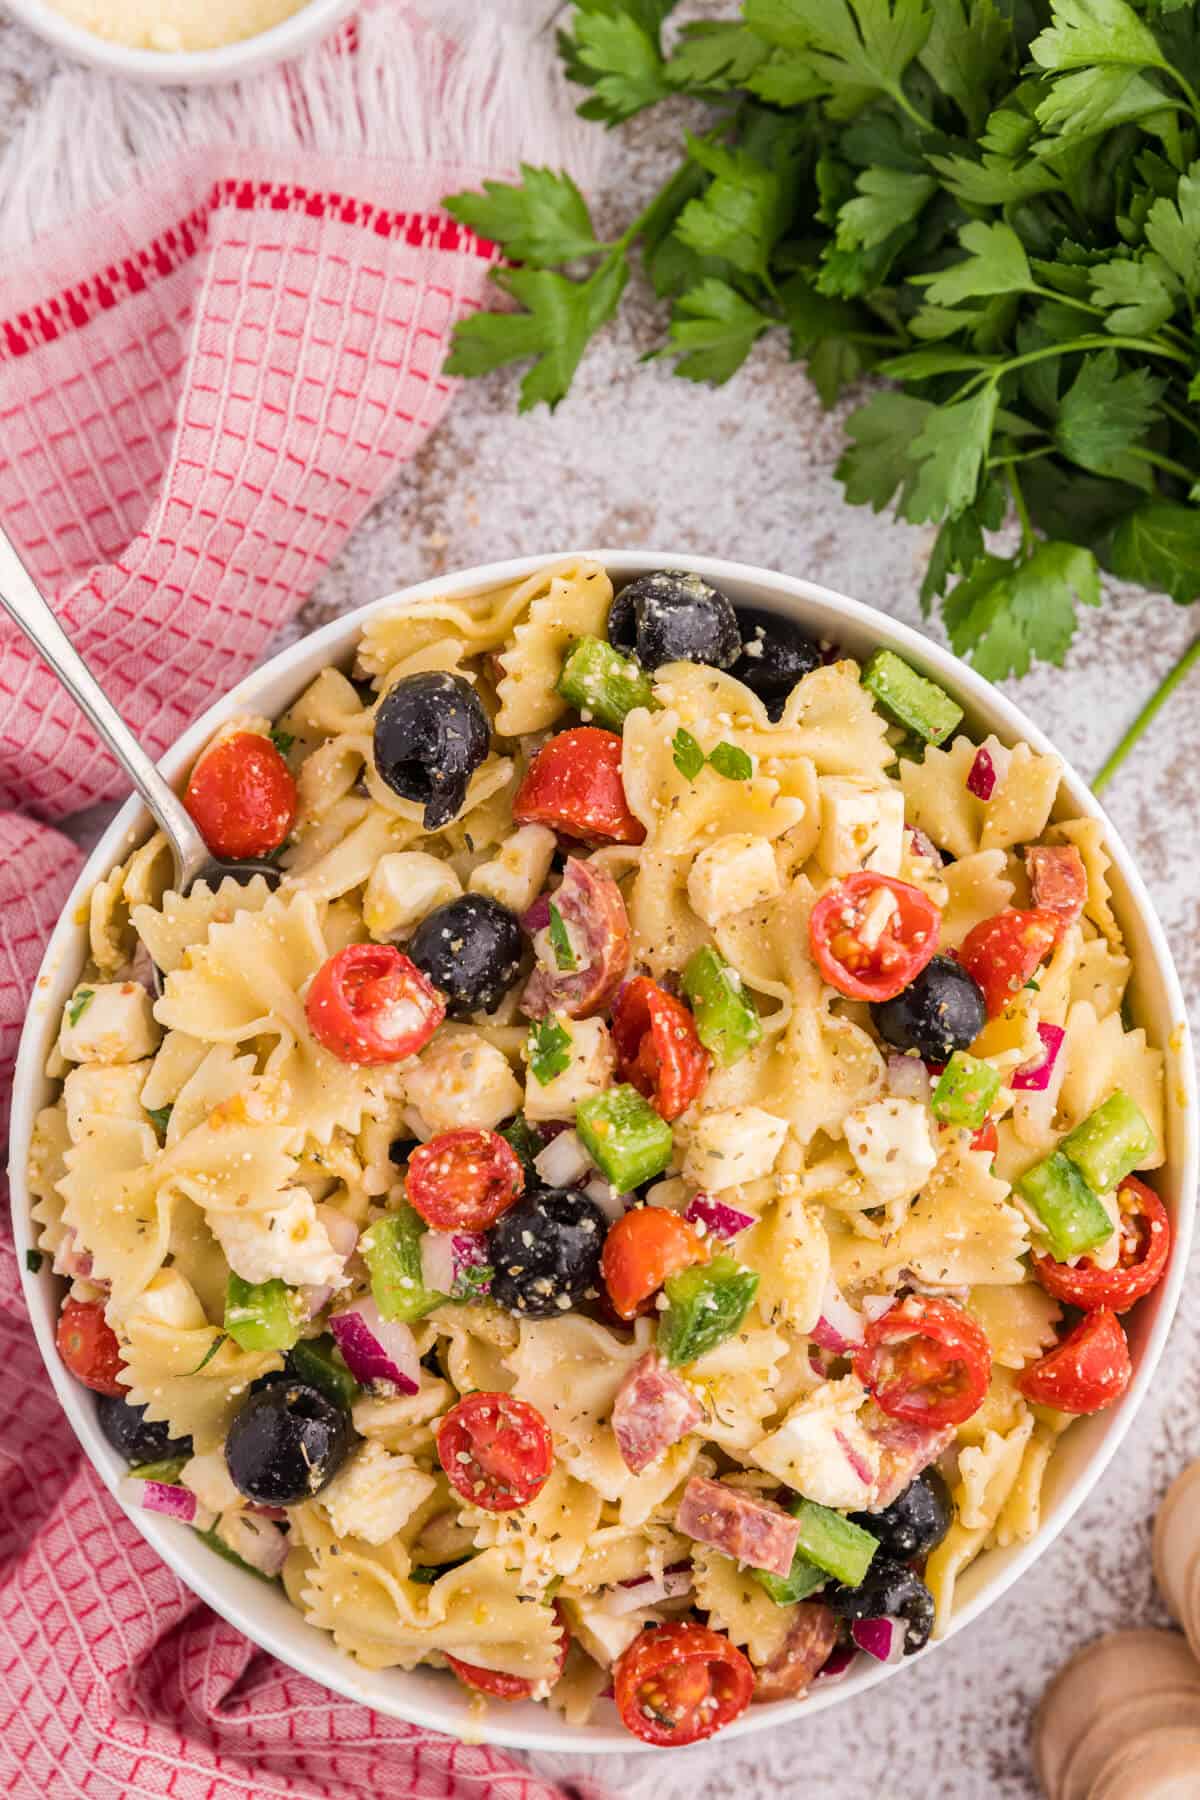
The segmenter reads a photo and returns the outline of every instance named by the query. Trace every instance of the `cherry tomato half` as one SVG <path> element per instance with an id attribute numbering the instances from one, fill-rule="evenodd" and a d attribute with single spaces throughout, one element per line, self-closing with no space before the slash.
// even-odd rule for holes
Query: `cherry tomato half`
<path id="1" fill-rule="evenodd" d="M 513 818 L 518 824 L 541 823 L 574 838 L 633 844 L 644 842 L 645 828 L 629 809 L 621 776 L 622 740 L 619 735 L 596 727 L 583 725 L 553 736 L 533 759 L 513 802 Z"/>
<path id="2" fill-rule="evenodd" d="M 1039 1282 L 1055 1299 L 1089 1312 L 1106 1307 L 1120 1315 L 1151 1292 L 1164 1275 L 1171 1247 L 1171 1227 L 1163 1202 L 1152 1189 L 1132 1175 L 1121 1183 L 1118 1193 L 1120 1247 L 1116 1266 L 1102 1270 L 1086 1257 L 1074 1266 L 1058 1262 L 1047 1255 L 1034 1255 L 1034 1271 Z"/>
<path id="3" fill-rule="evenodd" d="M 541 1684 L 523 1677 L 479 1667 L 447 1653 L 446 1660 L 456 1677 L 466 1686 L 489 1697 L 510 1701 L 532 1698 Z M 570 1640 L 566 1616 L 561 1604 L 554 1602 L 554 1612 L 561 1629 L 557 1668 L 549 1681 L 552 1686 L 561 1676 L 568 1652 Z"/>
<path id="4" fill-rule="evenodd" d="M 611 1019 L 620 1079 L 629 1083 L 651 1102 L 666 1121 L 673 1121 L 698 1097 L 708 1079 L 712 1059 L 700 1042 L 691 1010 L 648 977 L 638 976 L 620 989 Z"/>
<path id="5" fill-rule="evenodd" d="M 998 1131 L 996 1121 L 988 1118 L 972 1136 L 969 1147 L 973 1151 L 985 1151 L 994 1156 L 999 1148 Z"/>
<path id="6" fill-rule="evenodd" d="M 239 859 L 265 856 L 278 849 L 290 832 L 298 806 L 297 786 L 282 756 L 269 738 L 258 733 L 239 732 L 221 739 L 202 755 L 192 772 L 183 801 L 214 856 Z"/>
<path id="7" fill-rule="evenodd" d="M 812 954 L 824 979 L 848 998 L 879 1002 L 894 998 L 929 964 L 937 949 L 941 918 L 940 909 L 923 891 L 896 878 L 860 870 L 824 894 L 811 911 L 809 931 Z"/>
<path id="8" fill-rule="evenodd" d="M 888 1416 L 924 1425 L 943 1426 L 962 1424 L 977 1411 L 987 1392 L 991 1374 L 991 1350 L 985 1333 L 972 1316 L 946 1298 L 912 1294 L 868 1325 L 863 1345 L 854 1353 L 853 1369 Z"/>
<path id="9" fill-rule="evenodd" d="M 413 1151 L 409 1159 L 405 1186 L 408 1201 L 426 1222 L 437 1230 L 478 1232 L 488 1229 L 514 1202 L 524 1187 L 524 1171 L 519 1158 L 507 1141 L 493 1130 L 459 1129 L 439 1134 Z"/>
<path id="10" fill-rule="evenodd" d="M 629 1211 L 616 1221 L 606 1236 L 601 1259 L 601 1272 L 614 1309 L 622 1320 L 632 1320 L 671 1275 L 708 1258 L 704 1243 L 687 1220 L 664 1207 L 642 1206 Z"/>
<path id="11" fill-rule="evenodd" d="M 79 1381 L 92 1390 L 110 1396 L 123 1396 L 128 1385 L 121 1380 L 120 1348 L 116 1336 L 105 1320 L 103 1304 L 68 1298 L 63 1306 L 57 1326 L 56 1342 L 59 1353 L 66 1367 Z"/>
<path id="12" fill-rule="evenodd" d="M 377 1065 L 403 1060 L 421 1049 L 445 1017 L 446 1002 L 423 973 L 393 945 L 368 943 L 351 945 L 332 956 L 313 977 L 304 1006 L 311 1033 L 323 1047 L 344 1062 Z"/>
<path id="13" fill-rule="evenodd" d="M 1060 931 L 1080 918 L 1087 898 L 1088 886 L 1086 870 L 1080 852 L 1074 844 L 1057 846 L 1030 846 L 1025 851 L 1025 861 L 1032 888 L 1035 908 L 1055 913 L 1060 921 Z"/>
<path id="14" fill-rule="evenodd" d="M 1115 1402 L 1125 1391 L 1132 1376 L 1132 1366 L 1124 1331 L 1115 1313 L 1107 1307 L 1086 1314 L 1056 1347 L 1022 1372 L 1017 1381 L 1018 1390 L 1031 1402 L 1076 1415 L 1094 1414 Z"/>
<path id="15" fill-rule="evenodd" d="M 683 1620 L 644 1629 L 617 1661 L 614 1668 L 614 1696 L 622 1722 L 633 1735 L 652 1745 L 687 1745 L 710 1737 L 745 1711 L 754 1691 L 755 1672 L 745 1655 L 711 1627 Z"/>
<path id="16" fill-rule="evenodd" d="M 1035 908 L 1027 911 L 1009 910 L 980 923 L 967 934 L 958 953 L 958 961 L 972 975 L 982 991 L 990 1018 L 999 1016 L 1023 988 L 1057 943 L 1062 923 L 1059 915 L 1047 909 Z"/>
<path id="17" fill-rule="evenodd" d="M 468 1502 L 487 1511 L 507 1512 L 524 1506 L 536 1496 L 550 1474 L 553 1463 L 552 1437 L 543 1417 L 531 1404 L 502 1393 L 475 1392 L 462 1399 L 441 1419 L 436 1436 L 438 1457 L 452 1487 Z"/>

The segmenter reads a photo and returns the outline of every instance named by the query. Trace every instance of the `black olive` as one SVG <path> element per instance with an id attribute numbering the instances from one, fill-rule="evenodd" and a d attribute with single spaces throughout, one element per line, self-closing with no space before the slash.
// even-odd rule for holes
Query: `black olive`
<path id="1" fill-rule="evenodd" d="M 353 1439 L 349 1415 L 311 1385 L 293 1380 L 274 1381 L 249 1396 L 229 1428 L 225 1448 L 225 1461 L 234 1486 L 255 1504 L 287 1506 L 307 1499 L 321 1491 L 343 1465 Z"/>
<path id="2" fill-rule="evenodd" d="M 191 1437 L 172 1438 L 166 1423 L 145 1420 L 145 1406 L 133 1406 L 119 1396 L 100 1395 L 97 1400 L 97 1420 L 103 1434 L 112 1447 L 132 1466 L 189 1456 L 194 1453 Z"/>
<path id="3" fill-rule="evenodd" d="M 862 1582 L 856 1587 L 828 1584 L 821 1597 L 834 1613 L 851 1621 L 887 1616 L 903 1618 L 906 1622 L 905 1654 L 910 1655 L 924 1647 L 930 1637 L 935 1615 L 935 1601 L 926 1584 L 907 1566 L 881 1553 L 876 1553 Z"/>
<path id="4" fill-rule="evenodd" d="M 781 615 L 757 608 L 740 607 L 735 610 L 743 648 L 731 672 L 763 701 L 769 717 L 778 721 L 787 698 L 797 683 L 821 664 L 821 653 L 817 644 L 793 621 Z"/>
<path id="5" fill-rule="evenodd" d="M 379 702 L 374 729 L 374 758 L 380 777 L 398 796 L 424 806 L 423 824 L 428 832 L 442 828 L 461 810 L 471 773 L 483 762 L 489 750 L 490 732 L 487 716 L 473 686 L 463 678 L 447 672 L 428 671 L 401 678 Z"/>
<path id="6" fill-rule="evenodd" d="M 732 668 L 742 649 L 736 613 L 728 598 L 696 574 L 677 571 L 661 571 L 636 578 L 613 600 L 608 617 L 608 637 L 615 646 L 627 652 L 634 651 L 643 667 L 652 671 L 665 663 L 686 660 L 724 669 Z"/>
<path id="7" fill-rule="evenodd" d="M 933 1471 L 927 1470 L 920 1475 L 887 1507 L 876 1513 L 851 1514 L 853 1522 L 861 1526 L 877 1538 L 884 1552 L 890 1557 L 903 1562 L 928 1555 L 946 1536 L 953 1518 L 952 1507 L 943 1483 Z"/>
<path id="8" fill-rule="evenodd" d="M 925 1061 L 944 1064 L 954 1051 L 969 1047 L 988 1019 L 983 993 L 973 977 L 949 956 L 939 955 L 895 999 L 871 1004 L 871 1016 L 880 1034 L 889 1044 L 900 1050 L 915 1049 Z"/>
<path id="9" fill-rule="evenodd" d="M 457 1018 L 494 1011 L 519 973 L 524 941 L 517 916 L 488 895 L 468 894 L 432 911 L 422 920 L 405 947 L 408 956 L 446 998 L 449 1017 Z"/>
<path id="10" fill-rule="evenodd" d="M 599 1207 L 584 1194 L 563 1188 L 535 1191 L 501 1217 L 488 1235 L 489 1260 L 494 1270 L 490 1298 L 514 1313 L 533 1318 L 553 1317 L 595 1293 L 600 1283 L 600 1259 L 608 1224 Z"/>
<path id="11" fill-rule="evenodd" d="M 393 1139 L 389 1146 L 389 1159 L 398 1165 L 406 1164 L 412 1152 L 421 1140 L 406 1135 L 402 1135 Z"/>

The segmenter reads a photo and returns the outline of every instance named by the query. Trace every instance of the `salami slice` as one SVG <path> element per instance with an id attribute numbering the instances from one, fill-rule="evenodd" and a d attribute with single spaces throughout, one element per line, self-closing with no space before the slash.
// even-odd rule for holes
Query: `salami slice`
<path id="1" fill-rule="evenodd" d="M 628 972 L 631 955 L 631 935 L 625 905 L 616 882 L 608 872 L 591 861 L 568 858 L 561 885 L 550 898 L 568 934 L 574 968 L 560 967 L 547 933 L 544 950 L 523 992 L 521 1007 L 530 1018 L 542 1018 L 555 1011 L 572 1018 L 588 1017 L 607 1008 Z"/>
<path id="2" fill-rule="evenodd" d="M 612 1412 L 612 1425 L 622 1459 L 631 1472 L 639 1474 L 671 1446 L 704 1421 L 705 1415 L 700 1402 L 680 1377 L 670 1370 L 654 1350 L 648 1352 L 633 1366 L 619 1390 Z"/>
<path id="3" fill-rule="evenodd" d="M 816 1600 L 796 1604 L 786 1639 L 771 1660 L 758 1671 L 754 1695 L 756 1702 L 799 1697 L 827 1661 L 835 1646 L 839 1633 L 838 1620 L 828 1607 Z"/>
<path id="4" fill-rule="evenodd" d="M 880 1464 L 867 1510 L 877 1513 L 890 1506 L 921 1472 L 940 1457 L 955 1439 L 955 1426 L 933 1426 L 891 1418 L 872 1401 L 861 1410 L 860 1421 L 881 1452 Z"/>
<path id="5" fill-rule="evenodd" d="M 1062 846 L 1035 846 L 1025 849 L 1025 860 L 1032 887 L 1035 906 L 1054 912 L 1067 924 L 1073 923 L 1081 916 L 1087 896 L 1087 876 L 1080 852 L 1074 844 Z"/>
<path id="6" fill-rule="evenodd" d="M 676 1528 L 700 1542 L 707 1543 L 738 1561 L 785 1577 L 790 1571 L 800 1529 L 799 1521 L 772 1503 L 708 1478 L 695 1476 L 688 1482 L 676 1513 Z"/>

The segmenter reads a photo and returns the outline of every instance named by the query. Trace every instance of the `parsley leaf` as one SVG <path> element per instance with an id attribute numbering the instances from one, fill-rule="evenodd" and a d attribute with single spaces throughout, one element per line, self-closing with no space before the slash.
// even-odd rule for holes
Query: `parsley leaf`
<path id="1" fill-rule="evenodd" d="M 845 430 L 852 443 L 838 463 L 836 473 L 852 503 L 869 504 L 877 513 L 887 506 L 899 487 L 902 491 L 901 505 L 915 474 L 909 454 L 910 448 L 936 410 L 931 402 L 897 391 L 882 391 L 848 417 Z"/>
<path id="2" fill-rule="evenodd" d="M 993 681 L 1027 672 L 1035 655 L 1061 662 L 1074 634 L 1076 600 L 1092 606 L 1099 603 L 1099 575 L 1095 557 L 1082 547 L 1066 543 L 1039 543 L 1027 559 L 982 556 L 948 598 L 942 610 L 955 652 L 969 656 L 978 671 Z"/>
<path id="3" fill-rule="evenodd" d="M 1108 565 L 1120 577 L 1169 594 L 1177 602 L 1185 605 L 1200 597 L 1200 512 L 1194 507 L 1163 500 L 1146 500 L 1120 519 L 1113 530 L 1107 556 Z"/>
<path id="4" fill-rule="evenodd" d="M 1166 264 L 1152 252 L 1139 259 L 1119 259 L 1099 264 L 1090 270 L 1090 297 L 1093 303 L 1108 310 L 1105 327 L 1118 335 L 1153 333 L 1170 318 L 1174 310 L 1178 285 Z"/>
<path id="5" fill-rule="evenodd" d="M 147 1108 L 147 1113 L 160 1140 L 164 1139 L 173 1109 L 173 1104 L 168 1104 L 158 1109 Z"/>
<path id="6" fill-rule="evenodd" d="M 281 756 L 285 756 L 295 742 L 295 738 L 293 734 L 282 731 L 276 728 L 272 728 L 269 734 L 271 741 L 279 752 Z"/>
<path id="7" fill-rule="evenodd" d="M 565 1071 L 570 1063 L 571 1037 L 558 1019 L 551 1015 L 532 1024 L 527 1038 L 526 1053 L 530 1070 L 540 1085 L 546 1085 L 555 1077 Z"/>
<path id="8" fill-rule="evenodd" d="M 464 192 L 450 196 L 442 202 L 451 215 L 483 237 L 502 244 L 509 258 L 539 267 L 588 256 L 603 248 L 595 239 L 588 208 L 574 180 L 567 174 L 521 163 L 522 183 L 515 185 L 485 179 L 482 193 Z"/>
<path id="9" fill-rule="evenodd" d="M 952 307 L 962 300 L 986 295 L 1007 294 L 1030 285 L 1032 278 L 1026 253 L 1015 231 L 1004 222 L 986 223 L 975 219 L 959 232 L 959 242 L 968 255 L 937 275 L 913 277 L 915 282 L 926 286 L 929 302 Z"/>
<path id="10" fill-rule="evenodd" d="M 697 21 L 684 26 L 680 40 L 666 66 L 667 79 L 677 88 L 724 90 L 729 87 L 745 85 L 771 53 L 764 40 L 741 23 L 722 21 Z"/>
<path id="11" fill-rule="evenodd" d="M 975 496 L 983 461 L 988 452 L 998 403 L 997 387 L 990 381 L 969 399 L 931 411 L 910 449 L 911 459 L 921 465 L 915 485 L 903 504 L 903 516 L 913 523 L 953 516 L 962 511 Z"/>
<path id="12" fill-rule="evenodd" d="M 842 94 L 848 109 L 855 109 L 875 90 L 898 99 L 904 95 L 899 78 L 927 42 L 933 17 L 918 0 L 845 0 L 747 0 L 744 11 L 747 24 L 767 40 L 802 54 L 814 72 Z"/>
<path id="13" fill-rule="evenodd" d="M 989 0 L 932 0 L 932 25 L 918 61 L 941 90 L 956 104 L 965 119 L 969 137 L 977 137 L 983 126 L 990 84 L 998 77 L 1003 78 L 1012 60 L 1010 25 Z"/>
<path id="14" fill-rule="evenodd" d="M 537 359 L 522 381 L 519 408 L 523 413 L 542 401 L 553 410 L 567 391 L 591 336 L 614 315 L 628 279 L 628 263 L 614 259 L 605 261 L 588 280 L 576 283 L 555 272 L 529 269 L 500 269 L 492 272 L 497 284 L 529 310 L 516 314 L 479 313 L 459 322 L 445 370 L 452 375 L 478 375 L 531 356 Z"/>
<path id="15" fill-rule="evenodd" d="M 1179 277 L 1192 301 L 1200 297 L 1200 162 L 1196 162 L 1180 177 L 1174 200 L 1160 195 L 1149 208 L 1145 229 L 1147 242 L 1174 274 Z"/>
<path id="16" fill-rule="evenodd" d="M 916 218 L 936 190 L 937 182 L 929 175 L 878 167 L 864 170 L 857 179 L 858 197 L 844 204 L 838 214 L 836 236 L 837 247 L 845 249 L 871 249 L 885 241 L 899 225 Z"/>
<path id="17" fill-rule="evenodd" d="M 732 286 L 710 277 L 678 298 L 670 326 L 671 349 L 681 353 L 675 372 L 691 380 L 722 383 L 736 373 L 758 337 L 777 322 L 745 299 Z"/>
<path id="18" fill-rule="evenodd" d="M 669 95 L 672 90 L 663 63 L 658 28 L 671 6 L 625 5 L 622 0 L 589 0 L 577 6 L 573 34 L 561 32 L 557 40 L 569 80 L 591 88 L 593 96 L 578 108 L 582 117 L 618 124 Z"/>
<path id="19" fill-rule="evenodd" d="M 753 773 L 753 765 L 749 754 L 742 748 L 723 740 L 714 747 L 708 758 L 709 765 L 725 779 L 739 781 L 749 779 Z"/>
<path id="20" fill-rule="evenodd" d="M 672 744 L 673 763 L 687 781 L 694 781 L 703 769 L 706 756 L 694 736 L 681 727 L 675 733 Z"/>
<path id="21" fill-rule="evenodd" d="M 1053 0 L 1052 11 L 1054 23 L 1033 40 L 1029 50 L 1036 64 L 1048 70 L 1066 70 L 1101 65 L 1120 65 L 1138 68 L 1162 66 L 1164 61 L 1155 35 L 1124 0 Z"/>
<path id="22" fill-rule="evenodd" d="M 577 961 L 566 925 L 558 908 L 554 903 L 549 903 L 549 937 L 556 964 L 560 971 L 574 971 L 577 967 Z"/>
<path id="23" fill-rule="evenodd" d="M 1156 415 L 1156 405 L 1166 384 L 1141 368 L 1121 373 L 1118 353 L 1113 349 L 1085 357 L 1074 380 L 1061 399 L 1054 436 L 1060 448 L 1073 461 L 1095 473 L 1129 481 L 1149 484 L 1151 477 L 1149 467 L 1132 453 L 1130 447 L 1142 439 Z"/>
<path id="24" fill-rule="evenodd" d="M 66 1007 L 68 1020 L 71 1026 L 75 1026 L 94 997 L 94 990 L 87 988 L 80 988 L 75 991 Z"/>
<path id="25" fill-rule="evenodd" d="M 746 152 L 727 150 L 688 134 L 688 153 L 714 178 L 702 195 L 686 203 L 675 225 L 676 234 L 683 243 L 701 255 L 720 257 L 744 273 L 763 275 L 767 270 L 770 253 L 785 223 L 786 167 L 768 168 Z"/>

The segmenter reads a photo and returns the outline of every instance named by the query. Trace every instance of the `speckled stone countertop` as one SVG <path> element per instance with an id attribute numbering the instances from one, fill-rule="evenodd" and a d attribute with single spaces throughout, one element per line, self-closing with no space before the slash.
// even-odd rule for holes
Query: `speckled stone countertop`
<path id="1" fill-rule="evenodd" d="M 516 381 L 503 376 L 465 386 L 443 426 L 364 523 L 309 601 L 289 638 L 369 599 L 435 573 L 513 555 L 595 545 L 705 551 L 810 577 L 920 627 L 917 591 L 932 534 L 845 505 L 833 474 L 848 405 L 829 415 L 781 347 L 761 346 L 738 376 L 717 391 L 676 380 L 664 364 L 636 361 L 662 326 L 657 307 L 640 289 L 590 356 L 558 413 L 516 416 Z M 1200 1284 L 1184 1299 L 1153 1394 L 1096 1493 L 1026 1579 L 949 1646 L 854 1704 L 723 1747 L 720 1742 L 674 1758 L 539 1758 L 545 1773 L 591 1776 L 633 1800 L 772 1800 L 775 1795 L 878 1800 L 1023 1800 L 1037 1793 L 1029 1758 L 1030 1716 L 1048 1677 L 1071 1651 L 1100 1632 L 1126 1625 L 1166 1622 L 1150 1582 L 1149 1535 L 1154 1508 L 1174 1473 L 1200 1453 Z M 1040 669 L 1006 689 L 1086 776 L 1097 768 L 1143 700 L 1200 628 L 1200 618 L 1160 597 L 1108 585 L 1104 608 L 1085 615 L 1065 669 Z M 1105 796 L 1115 823 L 1138 858 L 1173 947 L 1195 1023 L 1200 1012 L 1200 676 L 1175 698 Z M 599 187 L 600 208 L 616 218 L 667 164 L 678 121 L 663 116 L 613 139 Z M 30 103 L 54 59 L 15 26 L 0 24 L 0 138 Z"/>

